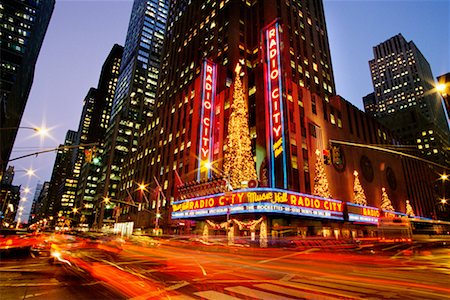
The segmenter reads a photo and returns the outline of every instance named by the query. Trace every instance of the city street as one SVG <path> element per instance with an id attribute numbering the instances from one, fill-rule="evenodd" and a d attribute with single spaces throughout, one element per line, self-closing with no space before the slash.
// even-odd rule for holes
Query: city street
<path id="1" fill-rule="evenodd" d="M 60 265 L 50 265 L 48 257 L 30 258 L 5 258 L 2 256 L 0 264 L 0 297 L 2 300 L 17 299 L 125 299 L 125 297 L 113 291 L 112 289 L 102 282 L 89 277 L 82 277 L 72 273 L 64 268 Z"/>
<path id="2" fill-rule="evenodd" d="M 443 247 L 435 248 L 407 245 L 383 245 L 362 251 L 344 250 L 323 252 L 316 248 L 304 250 L 286 249 L 269 249 L 217 246 L 200 247 L 200 251 L 189 242 L 161 241 L 160 246 L 146 247 L 133 243 L 123 243 L 122 250 L 102 244 L 96 247 L 73 251 L 65 257 L 72 265 L 69 269 L 78 271 L 72 274 L 68 273 L 62 265 L 48 266 L 48 258 L 27 259 L 19 263 L 14 260 L 2 260 L 0 271 L 2 278 L 1 289 L 2 299 L 118 299 L 124 298 L 139 299 L 337 299 L 447 299 L 450 292 L 448 285 L 450 249 Z"/>

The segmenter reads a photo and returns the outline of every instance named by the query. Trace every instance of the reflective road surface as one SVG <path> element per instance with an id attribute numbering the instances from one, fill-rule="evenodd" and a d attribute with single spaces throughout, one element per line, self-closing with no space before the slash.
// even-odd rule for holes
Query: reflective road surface
<path id="1" fill-rule="evenodd" d="M 62 242 L 51 248 L 59 253 L 54 264 L 49 264 L 50 258 L 40 256 L 23 258 L 3 257 L 0 263 L 0 299 L 215 299 L 266 299 L 270 300 L 283 299 L 450 299 L 450 248 L 445 245 L 434 247 L 410 244 L 400 244 L 368 245 L 364 249 L 320 248 L 298 249 L 256 248 L 216 245 L 204 245 L 187 240 L 161 240 L 157 242 L 148 238 L 141 240 L 137 238 L 132 241 L 115 240 L 88 242 L 80 238 Z"/>

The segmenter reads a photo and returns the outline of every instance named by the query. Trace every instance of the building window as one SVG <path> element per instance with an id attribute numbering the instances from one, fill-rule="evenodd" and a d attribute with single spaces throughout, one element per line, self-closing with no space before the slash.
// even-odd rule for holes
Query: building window
<path id="1" fill-rule="evenodd" d="M 311 136 L 316 137 L 317 135 L 316 130 L 316 126 L 314 124 L 310 123 L 309 124 L 309 131 Z"/>
<path id="2" fill-rule="evenodd" d="M 311 102 L 312 106 L 312 112 L 317 115 L 316 99 L 316 98 L 313 94 Z"/>

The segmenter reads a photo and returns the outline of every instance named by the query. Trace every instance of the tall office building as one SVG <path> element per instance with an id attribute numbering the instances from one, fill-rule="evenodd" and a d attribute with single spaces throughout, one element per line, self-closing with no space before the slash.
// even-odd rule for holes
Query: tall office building
<path id="1" fill-rule="evenodd" d="M 97 90 L 94 88 L 90 88 L 83 101 L 83 106 L 79 123 L 76 140 L 75 144 L 80 146 L 74 150 L 72 160 L 73 169 L 71 171 L 71 177 L 76 187 L 76 191 L 74 207 L 80 212 L 82 211 L 81 205 L 90 205 L 87 203 L 83 203 L 83 199 L 85 195 L 85 188 L 87 184 L 87 166 L 82 175 L 82 168 L 86 165 L 90 165 L 92 157 L 93 146 L 83 146 L 87 144 L 93 143 L 95 139 L 92 135 L 92 124 L 94 119 L 100 117 L 99 115 L 94 115 L 94 109 L 95 105 L 98 100 L 97 95 Z M 95 193 L 95 189 L 93 189 L 93 193 Z M 85 164 L 86 160 L 88 164 Z"/>
<path id="2" fill-rule="evenodd" d="M 39 182 L 36 185 L 34 196 L 32 201 L 32 205 L 30 211 L 28 222 L 28 223 L 32 223 L 35 218 L 40 202 L 39 203 L 39 198 L 44 186 L 45 185 Z"/>
<path id="3" fill-rule="evenodd" d="M 374 90 L 374 94 L 371 98 L 368 94 L 364 99 L 365 111 L 372 115 L 389 128 L 401 138 L 403 143 L 414 145 L 424 157 L 444 165 L 450 164 L 449 145 L 449 130 L 441 99 L 435 88 L 434 80 L 429 63 L 417 47 L 412 41 L 407 42 L 402 35 L 398 34 L 373 48 L 374 58 L 369 62 Z"/>
<path id="4" fill-rule="evenodd" d="M 51 177 L 47 201 L 44 206 L 45 215 L 52 216 L 60 212 L 66 216 L 70 215 L 74 207 L 76 190 L 76 185 L 74 182 L 72 175 L 73 166 L 74 148 L 69 147 L 76 144 L 78 133 L 72 130 L 68 130 L 66 134 L 64 144 L 61 144 L 57 153 L 54 164 Z"/>
<path id="5" fill-rule="evenodd" d="M 135 0 L 132 9 L 117 85 L 114 96 L 110 122 L 107 130 L 104 151 L 102 158 L 102 164 L 101 176 L 95 201 L 99 203 L 97 224 L 101 225 L 103 221 L 104 207 L 103 199 L 107 197 L 116 199 L 124 157 L 129 153 L 137 151 L 138 132 L 141 127 L 153 116 L 159 71 L 160 59 L 165 31 L 168 4 L 168 0 Z"/>
<path id="6" fill-rule="evenodd" d="M 76 206 L 80 212 L 80 219 L 83 223 L 92 225 L 93 221 L 94 204 L 94 199 L 100 174 L 100 170 L 102 163 L 100 158 L 103 152 L 104 143 L 106 130 L 108 126 L 116 86 L 118 77 L 121 59 L 123 52 L 123 47 L 115 44 L 111 50 L 102 67 L 97 89 L 91 88 L 85 98 L 79 125 L 77 144 L 98 144 L 94 146 L 82 146 L 77 149 L 75 166 L 73 175 L 77 182 Z"/>
<path id="7" fill-rule="evenodd" d="M 33 81 L 35 66 L 43 41 L 55 4 L 55 0 L 42 1 L 38 0 L 23 1 L 17 0 L 0 0 L 0 14 L 2 21 L 2 25 L 0 28 L 1 53 L 0 80 L 0 179 L 6 168 L 22 117 Z"/>

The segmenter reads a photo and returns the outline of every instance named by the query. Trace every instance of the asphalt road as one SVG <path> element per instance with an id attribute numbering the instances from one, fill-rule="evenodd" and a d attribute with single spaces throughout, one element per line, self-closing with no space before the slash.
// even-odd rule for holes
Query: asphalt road
<path id="1" fill-rule="evenodd" d="M 126 299 L 126 297 L 112 289 L 103 282 L 95 279 L 86 274 L 77 274 L 70 271 L 59 265 L 53 265 L 49 263 L 49 257 L 44 258 L 42 257 L 34 258 L 22 255 L 19 257 L 8 257 L 2 256 L 0 260 L 0 300 L 10 300 L 25 299 L 36 300 L 43 299 L 47 300 L 76 299 Z"/>
<path id="2" fill-rule="evenodd" d="M 74 250 L 70 260 L 72 265 L 84 270 L 83 277 L 71 275 L 61 266 L 49 266 L 44 259 L 27 259 L 21 262 L 3 261 L 0 265 L 1 278 L 0 295 L 10 297 L 1 299 L 197 299 L 229 300 L 234 299 L 424 299 L 450 299 L 450 249 L 446 247 L 431 248 L 408 245 L 383 245 L 358 252 L 347 250 L 323 252 L 315 248 L 301 251 L 278 249 L 258 249 L 214 247 L 198 249 L 188 244 L 166 242 L 157 247 L 145 247 L 128 243 L 124 244 L 121 251 L 108 247 Z"/>

